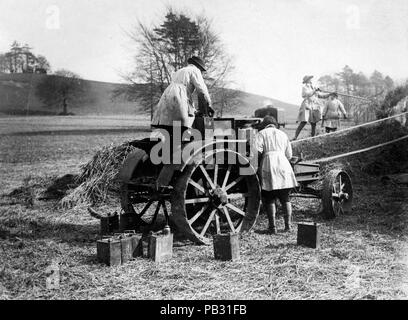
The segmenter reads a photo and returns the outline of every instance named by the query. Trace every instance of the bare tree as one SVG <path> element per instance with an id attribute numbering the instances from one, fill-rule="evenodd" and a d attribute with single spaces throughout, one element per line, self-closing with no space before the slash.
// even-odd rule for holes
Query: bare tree
<path id="1" fill-rule="evenodd" d="M 88 84 L 73 72 L 66 70 L 60 70 L 55 72 L 55 74 L 46 77 L 36 86 L 36 93 L 41 100 L 49 107 L 62 107 L 62 111 L 59 115 L 68 115 L 68 105 L 78 104 L 84 101 L 87 96 L 88 88 Z"/>

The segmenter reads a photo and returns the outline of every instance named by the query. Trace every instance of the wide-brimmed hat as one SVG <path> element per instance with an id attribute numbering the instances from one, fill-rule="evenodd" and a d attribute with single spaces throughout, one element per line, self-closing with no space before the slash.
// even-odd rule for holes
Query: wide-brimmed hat
<path id="1" fill-rule="evenodd" d="M 187 62 L 196 66 L 202 71 L 206 71 L 205 64 L 202 58 L 201 58 L 197 56 L 193 56 L 187 60 Z"/>
<path id="2" fill-rule="evenodd" d="M 254 128 L 259 130 L 259 131 L 264 129 L 269 125 L 273 125 L 276 127 L 278 127 L 279 126 L 277 121 L 275 117 L 267 115 L 263 118 L 262 122 L 259 123 L 253 126 Z"/>
<path id="3" fill-rule="evenodd" d="M 303 83 L 306 83 L 307 82 L 315 76 L 312 75 L 307 75 L 303 77 Z"/>

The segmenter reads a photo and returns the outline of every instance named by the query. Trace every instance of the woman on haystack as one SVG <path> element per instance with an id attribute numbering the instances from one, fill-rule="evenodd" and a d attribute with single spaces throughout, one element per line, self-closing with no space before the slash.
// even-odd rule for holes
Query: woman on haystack
<path id="1" fill-rule="evenodd" d="M 296 122 L 300 122 L 295 134 L 294 140 L 296 140 L 304 127 L 308 122 L 311 124 L 311 135 L 312 137 L 316 135 L 316 125 L 321 119 L 321 108 L 319 104 L 318 98 L 327 98 L 329 94 L 321 93 L 319 88 L 314 87 L 311 80 L 314 77 L 311 75 L 306 75 L 303 79 L 302 95 L 303 101 L 300 107 L 298 117 Z"/>
<path id="2" fill-rule="evenodd" d="M 335 132 L 340 126 L 340 119 L 341 113 L 347 120 L 347 113 L 342 102 L 338 98 L 337 93 L 330 93 L 329 99 L 324 108 L 322 116 L 322 127 L 325 126 L 326 133 Z"/>

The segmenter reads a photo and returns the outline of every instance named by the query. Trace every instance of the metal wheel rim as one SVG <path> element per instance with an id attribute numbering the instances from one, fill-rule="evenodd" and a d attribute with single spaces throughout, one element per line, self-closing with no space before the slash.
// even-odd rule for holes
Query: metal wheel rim
<path id="1" fill-rule="evenodd" d="M 179 220 L 175 223 L 181 227 L 193 241 L 204 244 L 210 244 L 211 234 L 232 232 L 236 233 L 250 229 L 255 221 L 248 222 L 247 211 L 249 207 L 254 211 L 254 198 L 258 198 L 256 210 L 256 216 L 259 211 L 260 196 L 259 183 L 255 171 L 253 175 L 245 176 L 236 176 L 237 165 L 222 165 L 214 164 L 212 170 L 205 166 L 204 162 L 189 166 L 186 174 L 185 181 L 175 188 L 184 188 L 182 198 L 180 193 L 177 198 L 172 200 L 172 218 Z M 245 186 L 247 192 L 236 192 L 237 188 L 242 190 Z M 174 211 L 173 206 L 177 208 Z M 175 201 L 180 202 L 176 204 Z"/>
<path id="2" fill-rule="evenodd" d="M 352 202 L 353 197 L 353 193 L 351 180 L 349 176 L 345 171 L 339 170 L 333 170 L 326 179 L 323 185 L 323 194 L 322 192 L 324 209 L 328 218 L 331 218 L 339 216 L 350 210 Z"/>

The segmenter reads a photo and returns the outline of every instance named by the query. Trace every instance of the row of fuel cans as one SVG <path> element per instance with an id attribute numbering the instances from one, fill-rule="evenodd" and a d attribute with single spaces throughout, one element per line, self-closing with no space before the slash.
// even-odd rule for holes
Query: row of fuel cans
<path id="1" fill-rule="evenodd" d="M 122 215 L 120 224 L 118 215 L 109 216 L 101 218 L 101 234 L 112 234 L 107 236 L 103 236 L 97 243 L 97 257 L 100 262 L 110 266 L 117 266 L 139 257 L 150 259 L 156 262 L 162 262 L 171 259 L 173 254 L 173 236 L 168 225 L 165 226 L 163 230 L 155 233 L 143 234 L 137 233 L 133 230 L 126 230 L 120 233 L 113 233 L 115 231 L 131 224 L 132 221 L 126 221 L 132 217 L 127 215 Z M 226 234 L 217 234 L 213 236 L 214 254 L 216 260 L 240 260 L 239 239 L 238 234 L 234 233 L 228 233 Z M 320 248 L 320 225 L 316 223 L 306 222 L 298 223 L 298 230 L 297 241 L 298 245 L 302 245 L 313 248 Z"/>
<path id="2" fill-rule="evenodd" d="M 170 231 L 166 229 L 160 232 L 154 233 L 151 232 L 147 235 L 139 234 L 132 230 L 127 230 L 122 233 L 118 233 L 108 236 L 104 236 L 99 240 L 97 242 L 97 257 L 98 261 L 109 266 L 117 266 L 125 263 L 138 257 L 148 258 L 156 262 L 162 262 L 171 259 L 173 250 L 173 235 Z"/>

